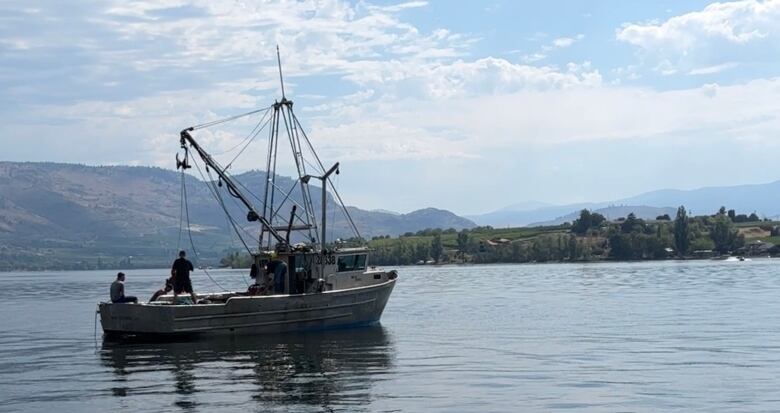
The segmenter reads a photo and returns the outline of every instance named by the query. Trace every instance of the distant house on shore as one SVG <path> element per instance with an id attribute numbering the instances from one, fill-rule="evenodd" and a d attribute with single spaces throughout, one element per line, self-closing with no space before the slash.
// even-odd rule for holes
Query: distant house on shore
<path id="1" fill-rule="evenodd" d="M 507 244 L 511 243 L 511 240 L 504 238 L 495 238 L 486 241 L 488 245 L 495 246 L 500 245 Z"/>

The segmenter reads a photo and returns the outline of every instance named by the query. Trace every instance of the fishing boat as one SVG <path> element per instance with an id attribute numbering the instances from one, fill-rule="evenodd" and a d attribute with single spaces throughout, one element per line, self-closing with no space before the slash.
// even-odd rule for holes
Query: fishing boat
<path id="1" fill-rule="evenodd" d="M 178 135 L 184 158 L 175 157 L 185 186 L 184 173 L 194 165 L 201 174 L 204 169 L 210 178 L 204 180 L 218 205 L 222 207 L 235 233 L 240 237 L 247 232 L 226 206 L 227 198 L 232 198 L 246 213 L 246 225 L 253 225 L 257 232 L 257 249 L 245 245 L 252 259 L 251 275 L 255 282 L 245 291 L 227 291 L 196 295 L 195 302 L 186 302 L 166 294 L 154 302 L 132 304 L 104 302 L 97 305 L 101 324 L 106 337 L 157 337 L 247 334 L 262 334 L 362 326 L 378 323 L 397 279 L 396 271 L 387 271 L 370 265 L 371 250 L 363 243 L 352 245 L 326 239 L 326 230 L 329 193 L 344 214 L 349 226 L 356 235 L 352 240 L 363 240 L 330 177 L 339 173 L 339 162 L 326 170 L 293 110 L 293 101 L 286 99 L 279 55 L 277 50 L 282 98 L 268 107 L 186 128 Z M 267 125 L 269 132 L 263 197 L 252 193 L 228 172 L 230 165 L 223 166 L 194 138 L 198 131 L 262 113 L 261 119 L 246 139 L 248 145 Z M 292 188 L 280 188 L 276 181 L 278 151 L 286 139 L 289 143 L 297 175 Z M 309 184 L 312 180 L 321 182 L 320 210 L 316 212 Z M 186 207 L 186 187 L 182 187 L 183 203 Z M 187 229 L 191 225 L 187 211 Z"/>

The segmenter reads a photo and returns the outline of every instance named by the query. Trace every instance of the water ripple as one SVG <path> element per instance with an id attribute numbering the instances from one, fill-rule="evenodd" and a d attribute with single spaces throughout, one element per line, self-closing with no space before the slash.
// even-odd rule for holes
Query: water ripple
<path id="1" fill-rule="evenodd" d="M 5 315 L 0 333 L 0 411 L 106 411 L 110 410 L 167 411 L 402 411 L 780 411 L 776 390 L 780 385 L 780 329 L 775 317 L 780 312 L 778 264 L 770 259 L 742 263 L 702 262 L 404 267 L 380 327 L 309 334 L 211 340 L 202 342 L 117 344 L 94 339 L 94 304 L 105 299 L 113 272 L 0 273 L 0 311 Z M 144 297 L 160 287 L 165 271 L 128 271 L 127 292 Z M 229 288 L 245 289 L 241 271 L 214 271 Z M 209 289 L 208 279 L 196 273 L 196 289 Z M 41 295 L 40 284 L 57 293 Z"/>

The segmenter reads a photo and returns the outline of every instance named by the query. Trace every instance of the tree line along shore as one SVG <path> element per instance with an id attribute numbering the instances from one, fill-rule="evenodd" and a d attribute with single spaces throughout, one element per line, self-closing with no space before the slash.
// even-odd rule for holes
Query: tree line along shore
<path id="1" fill-rule="evenodd" d="M 643 220 L 632 214 L 612 221 L 585 208 L 574 222 L 553 226 L 509 228 L 478 227 L 459 231 L 452 229 L 427 229 L 413 233 L 409 232 L 398 237 L 382 236 L 373 237 L 368 243 L 372 250 L 371 265 L 405 265 L 483 263 L 523 263 L 617 261 L 709 258 L 732 255 L 749 256 L 769 256 L 780 254 L 780 222 L 762 219 L 755 214 L 740 214 L 722 207 L 712 215 L 690 216 L 682 205 L 674 218 L 664 214 L 653 220 Z M 223 258 L 220 265 L 237 268 L 249 266 L 249 256 L 234 252 Z M 357 240 L 344 240 L 345 245 Z"/>
<path id="2" fill-rule="evenodd" d="M 463 230 L 449 229 L 427 229 L 394 237 L 386 235 L 374 237 L 367 242 L 373 250 L 371 265 L 383 266 L 429 264 L 582 262 L 710 258 L 731 255 L 754 256 L 780 256 L 780 222 L 760 218 L 755 214 L 742 214 L 724 207 L 710 215 L 689 216 L 685 208 L 680 206 L 675 217 L 663 215 L 650 220 L 640 219 L 633 215 L 611 220 L 589 210 L 582 210 L 573 222 L 550 226 L 504 228 L 478 227 Z M 0 271 L 83 270 L 150 268 L 166 268 L 170 263 L 174 247 L 143 238 L 131 245 L 111 240 L 102 240 L 100 249 L 90 244 L 61 247 L 47 242 L 32 244 L 15 251 L 12 247 L 0 245 Z M 251 257 L 234 246 L 219 245 L 214 248 L 202 248 L 194 255 L 199 266 L 246 268 L 251 264 Z M 360 240 L 342 240 L 343 245 L 358 244 Z M 208 240 L 202 238 L 195 241 L 200 245 Z"/>

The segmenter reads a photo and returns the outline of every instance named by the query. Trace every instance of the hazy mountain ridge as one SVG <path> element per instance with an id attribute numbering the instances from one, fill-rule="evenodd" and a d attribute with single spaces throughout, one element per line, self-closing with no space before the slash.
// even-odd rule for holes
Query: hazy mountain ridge
<path id="1" fill-rule="evenodd" d="M 706 187 L 690 190 L 664 189 L 645 193 L 618 201 L 627 204 L 639 204 L 657 206 L 676 206 L 683 205 L 695 214 L 703 214 L 714 213 L 721 205 L 730 209 L 734 209 L 739 213 L 750 213 L 755 212 L 759 215 L 770 217 L 780 215 L 780 180 L 768 183 L 712 187 Z"/>
<path id="2" fill-rule="evenodd" d="M 179 238 L 180 214 L 181 173 L 153 167 L 119 166 L 88 166 L 73 164 L 0 162 L 0 261 L 47 258 L 67 250 L 84 259 L 99 257 L 134 257 L 138 260 L 167 260 L 177 247 L 190 247 L 186 232 Z M 236 237 L 230 233 L 229 224 L 224 213 L 205 183 L 185 173 L 189 215 L 195 243 L 203 257 L 216 258 L 227 248 L 239 247 Z M 397 215 L 389 213 L 366 211 L 356 207 L 348 207 L 362 236 L 397 235 L 406 232 L 438 227 L 469 228 L 475 224 L 448 211 L 428 209 Z M 328 237 L 349 237 L 353 235 L 343 214 L 329 207 Z M 227 208 L 236 219 L 236 223 L 256 235 L 259 225 L 245 221 L 246 210 L 224 191 L 222 195 Z M 233 177 L 262 200 L 264 172 L 252 171 Z M 311 192 L 318 221 L 321 188 L 311 185 Z M 279 176 L 277 186 L 285 192 L 296 185 L 291 178 Z M 299 189 L 295 188 L 291 196 L 298 204 L 302 203 Z M 289 215 L 289 206 L 278 214 L 286 220 Z M 274 204 L 278 205 L 284 196 L 277 194 Z M 253 198 L 259 209 L 262 202 Z M 329 205 L 335 205 L 328 193 Z"/>
<path id="3" fill-rule="evenodd" d="M 150 167 L 104 166 L 97 167 L 68 164 L 0 162 L 0 233 L 12 233 L 17 236 L 40 238 L 31 228 L 44 230 L 54 236 L 79 239 L 82 235 L 109 230 L 116 235 L 133 236 L 151 233 L 165 233 L 178 230 L 180 211 L 180 174 L 174 171 Z M 471 222 L 448 211 L 430 208 L 403 214 L 369 211 L 354 207 L 348 207 L 360 231 L 366 235 L 395 235 L 411 230 L 441 227 L 467 228 L 475 225 Z M 201 227 L 226 228 L 225 218 L 204 183 L 186 174 L 190 222 Z M 265 179 L 264 172 L 252 171 L 234 176 L 252 193 L 261 196 Z M 334 221 L 330 222 L 338 237 L 352 236 L 344 231 L 348 228 L 342 215 L 330 210 L 328 215 L 335 214 Z M 236 217 L 243 217 L 246 213 L 241 205 L 225 200 L 227 207 Z M 278 187 L 287 191 L 296 184 L 291 178 L 281 176 L 276 178 Z M 318 213 L 321 188 L 311 185 L 312 201 Z M 296 187 L 291 198 L 302 204 L 300 192 Z M 283 197 L 277 193 L 274 204 L 278 205 Z M 333 198 L 328 194 L 329 205 L 333 204 Z"/>
<path id="4" fill-rule="evenodd" d="M 584 208 L 614 214 L 606 209 L 611 207 L 634 206 L 637 216 L 647 219 L 656 217 L 650 209 L 646 214 L 638 212 L 640 208 L 675 208 L 682 205 L 695 214 L 705 214 L 714 213 L 721 205 L 741 213 L 748 213 L 756 212 L 759 216 L 774 217 L 780 215 L 780 181 L 763 184 L 753 184 L 729 186 L 710 187 L 688 190 L 665 189 L 643 193 L 635 196 L 610 201 L 548 206 L 529 210 L 525 209 L 515 210 L 510 206 L 484 214 L 466 216 L 480 225 L 505 226 L 524 226 L 538 223 L 565 222 L 560 220 Z M 529 201 L 526 205 L 534 203 Z"/>
<path id="5" fill-rule="evenodd" d="M 601 214 L 609 220 L 615 220 L 619 218 L 628 216 L 631 212 L 638 218 L 649 220 L 653 220 L 657 217 L 666 214 L 673 218 L 676 212 L 676 208 L 668 207 L 653 207 L 641 205 L 619 205 L 603 208 L 596 208 L 591 211 Z M 571 223 L 580 216 L 579 211 L 574 211 L 568 214 L 549 221 L 539 222 L 530 224 L 529 226 L 542 226 L 559 225 L 567 222 Z"/>

